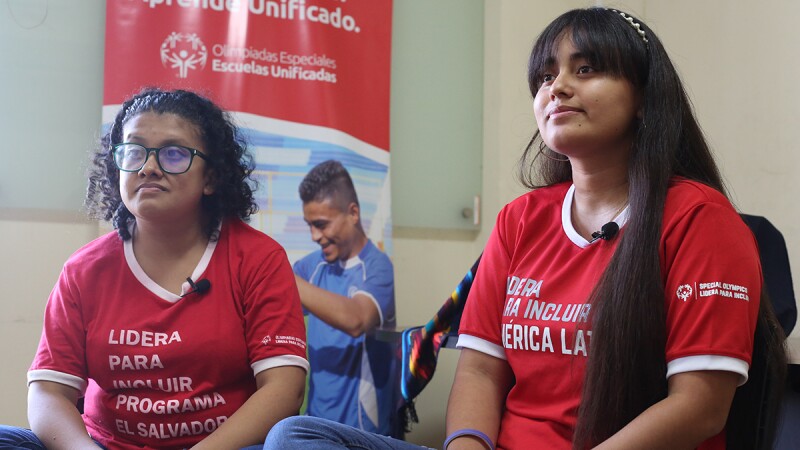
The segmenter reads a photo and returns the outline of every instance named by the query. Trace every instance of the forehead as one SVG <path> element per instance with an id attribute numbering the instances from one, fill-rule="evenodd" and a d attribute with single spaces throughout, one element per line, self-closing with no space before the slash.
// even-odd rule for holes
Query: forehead
<path id="1" fill-rule="evenodd" d="M 304 218 L 307 222 L 311 222 L 321 220 L 326 220 L 331 221 L 346 215 L 346 212 L 339 209 L 331 198 L 328 198 L 321 201 L 311 201 L 303 204 L 303 210 Z"/>
<path id="2" fill-rule="evenodd" d="M 546 65 L 549 65 L 557 63 L 566 63 L 573 60 L 581 59 L 586 57 L 575 45 L 571 35 L 564 33 L 562 33 L 559 38 L 555 41 L 553 43 L 550 54 L 545 56 L 544 61 Z"/>
<path id="3" fill-rule="evenodd" d="M 158 113 L 149 111 L 138 114 L 127 121 L 123 126 L 123 140 L 158 141 L 151 145 L 161 142 L 173 142 L 193 147 L 200 146 L 201 140 L 199 131 L 194 123 L 177 114 L 169 113 Z"/>

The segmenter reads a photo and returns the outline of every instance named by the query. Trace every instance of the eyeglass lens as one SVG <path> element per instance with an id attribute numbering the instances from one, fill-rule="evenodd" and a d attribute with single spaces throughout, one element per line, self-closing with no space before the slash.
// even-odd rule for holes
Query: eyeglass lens
<path id="1" fill-rule="evenodd" d="M 181 173 L 187 171 L 190 166 L 192 159 L 192 153 L 189 149 L 177 146 L 166 146 L 159 149 L 155 150 L 158 162 L 162 170 L 172 173 Z M 124 144 L 117 147 L 115 151 L 115 158 L 117 166 L 122 170 L 131 171 L 138 171 L 143 167 L 150 152 L 143 146 L 136 144 Z"/>

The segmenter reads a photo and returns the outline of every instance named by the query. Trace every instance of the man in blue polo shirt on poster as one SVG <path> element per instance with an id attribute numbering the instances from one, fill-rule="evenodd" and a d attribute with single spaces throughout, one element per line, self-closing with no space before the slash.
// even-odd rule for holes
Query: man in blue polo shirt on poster
<path id="1" fill-rule="evenodd" d="M 331 160 L 316 165 L 305 177 L 299 186 L 304 218 L 310 229 L 311 237 L 321 248 L 296 262 L 294 268 L 302 303 L 308 314 L 307 342 L 311 368 L 307 411 L 309 415 L 336 421 L 368 431 L 392 436 L 397 362 L 394 347 L 389 343 L 377 341 L 367 333 L 379 325 L 395 325 L 395 306 L 392 262 L 367 237 L 362 226 L 359 203 L 351 177 L 341 163 Z"/>

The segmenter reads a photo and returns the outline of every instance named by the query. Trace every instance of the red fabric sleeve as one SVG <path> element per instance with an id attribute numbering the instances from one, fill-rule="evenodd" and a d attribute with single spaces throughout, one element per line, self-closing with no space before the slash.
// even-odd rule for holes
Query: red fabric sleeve
<path id="1" fill-rule="evenodd" d="M 762 285 L 760 262 L 754 237 L 737 213 L 729 205 L 709 202 L 700 204 L 674 221 L 665 222 L 663 245 L 667 324 L 668 329 L 666 355 L 667 362 L 683 357 L 702 355 L 715 355 L 739 359 L 749 364 L 751 360 L 754 333 Z"/>
<path id="2" fill-rule="evenodd" d="M 273 247 L 259 263 L 246 267 L 241 280 L 243 292 L 243 300 L 246 340 L 251 364 L 264 359 L 289 355 L 306 359 L 306 343 L 305 328 L 299 295 L 294 279 L 294 274 L 283 249 Z"/>

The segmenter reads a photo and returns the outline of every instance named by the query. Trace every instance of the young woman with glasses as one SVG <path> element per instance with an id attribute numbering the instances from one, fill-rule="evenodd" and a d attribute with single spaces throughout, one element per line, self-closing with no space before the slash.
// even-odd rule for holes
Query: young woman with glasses
<path id="1" fill-rule="evenodd" d="M 124 103 L 93 159 L 86 204 L 94 217 L 112 222 L 116 230 L 79 249 L 66 263 L 46 307 L 42 339 L 28 375 L 29 393 L 28 415 L 32 431 L 6 427 L 0 431 L 0 447 L 17 445 L 26 448 L 181 448 L 238 449 L 262 443 L 268 431 L 278 420 L 298 412 L 303 396 L 306 370 L 304 326 L 298 293 L 286 254 L 276 242 L 242 222 L 257 210 L 249 180 L 253 163 L 228 115 L 211 101 L 191 92 L 147 89 Z M 83 415 L 74 405 L 84 397 Z"/>

